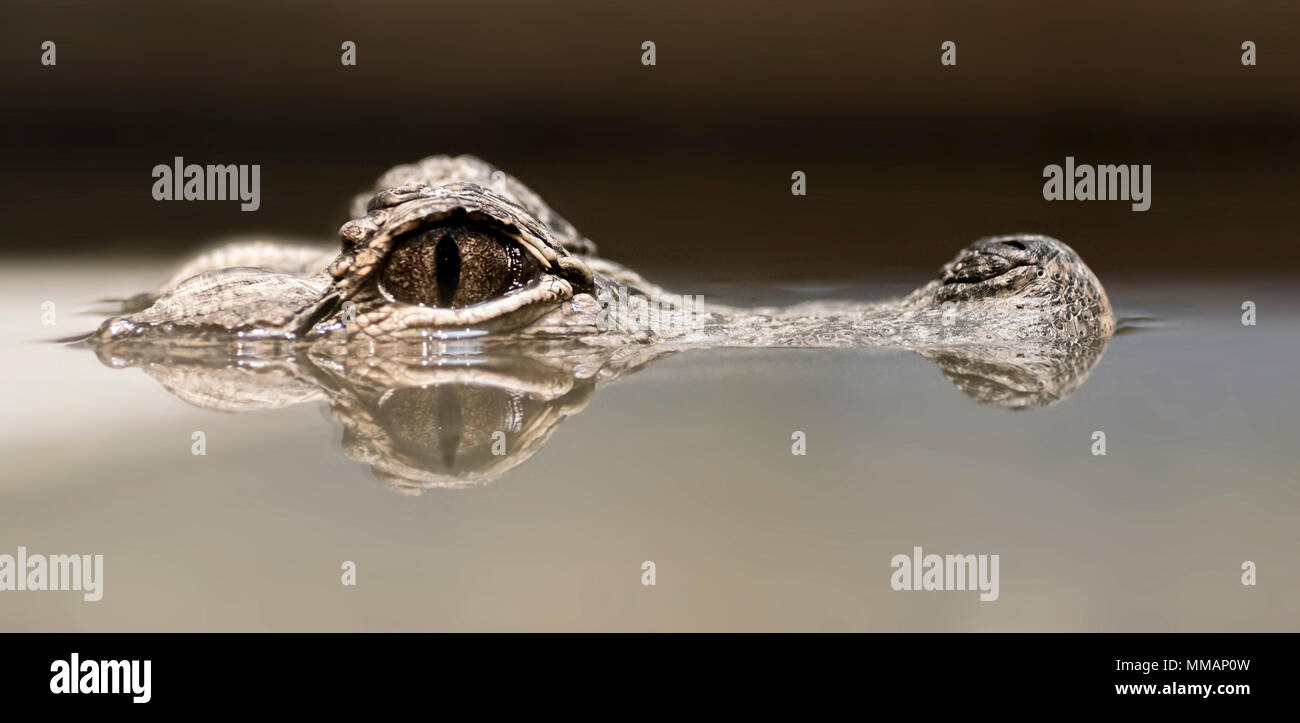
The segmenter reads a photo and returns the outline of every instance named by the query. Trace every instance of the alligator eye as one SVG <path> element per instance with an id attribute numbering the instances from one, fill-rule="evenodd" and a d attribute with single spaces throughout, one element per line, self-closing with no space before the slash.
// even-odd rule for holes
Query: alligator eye
<path id="1" fill-rule="evenodd" d="M 379 277 L 379 286 L 382 293 L 392 301 L 430 307 L 459 308 L 487 301 L 520 288 L 535 280 L 541 271 L 540 262 L 519 243 L 492 229 L 479 225 L 453 224 L 432 227 L 418 232 L 397 243 Z"/>

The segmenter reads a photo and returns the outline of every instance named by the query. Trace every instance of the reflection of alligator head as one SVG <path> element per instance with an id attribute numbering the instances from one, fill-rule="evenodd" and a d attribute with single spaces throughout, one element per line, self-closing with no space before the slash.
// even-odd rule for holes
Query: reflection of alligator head
<path id="1" fill-rule="evenodd" d="M 342 251 L 262 242 L 227 244 L 192 261 L 156 296 L 137 296 L 128 315 L 108 319 L 90 339 L 106 364 L 141 366 L 180 397 L 207 408 L 254 410 L 325 397 L 346 428 L 344 449 L 402 487 L 454 486 L 490 480 L 532 456 L 561 419 L 579 411 L 593 388 L 672 351 L 705 347 L 886 347 L 913 350 L 934 361 L 954 384 L 981 403 L 1012 408 L 1037 407 L 1069 396 L 1096 363 L 1116 324 L 1101 284 L 1073 250 L 1051 237 L 1027 234 L 984 238 L 965 249 L 932 280 L 901 299 L 878 303 L 814 302 L 779 308 L 744 308 L 704 303 L 669 293 L 622 266 L 595 256 L 595 246 L 516 179 L 475 158 L 438 156 L 391 170 L 353 205 L 356 218 L 341 229 Z"/>
<path id="2" fill-rule="evenodd" d="M 119 368 L 138 366 L 178 398 L 205 409 L 240 412 L 281 408 L 308 402 L 326 402 L 333 417 L 343 425 L 342 449 L 351 459 L 368 464 L 376 477 L 401 491 L 418 493 L 424 489 L 468 487 L 492 481 L 539 451 L 562 421 L 584 409 L 595 389 L 672 351 L 653 346 L 599 347 L 562 340 L 547 342 L 501 340 L 442 343 L 378 357 L 345 358 L 311 353 L 297 357 L 291 344 L 264 341 L 236 356 L 202 347 L 180 353 L 161 345 L 99 345 L 96 350 L 103 364 Z"/>
<path id="3" fill-rule="evenodd" d="M 554 369 L 550 379 L 529 380 L 532 370 L 522 370 L 523 376 L 511 377 L 512 359 L 502 359 L 504 369 L 491 369 L 490 365 L 470 367 L 427 367 L 391 365 L 380 371 L 381 380 L 367 374 L 361 384 L 331 398 L 331 413 L 346 427 L 342 445 L 347 456 L 369 464 L 378 477 L 399 489 L 467 486 L 490 481 L 529 458 L 543 446 L 561 421 L 584 408 L 593 390 L 593 382 Z"/>
<path id="4" fill-rule="evenodd" d="M 367 463 L 379 478 L 400 490 L 417 492 L 429 487 L 452 488 L 488 483 L 529 458 L 544 446 L 559 423 L 586 407 L 607 357 L 561 346 L 490 348 L 472 356 L 441 355 L 430 365 L 429 358 L 372 360 L 362 364 L 350 364 L 328 356 L 311 360 L 326 374 L 332 415 L 344 425 L 343 449 L 350 458 Z"/>
<path id="5" fill-rule="evenodd" d="M 978 351 L 922 349 L 917 352 L 937 364 L 944 376 L 963 392 L 980 404 L 1018 410 L 1044 406 L 1068 397 L 1084 381 L 1104 350 L 1106 340 L 1089 343 L 1066 345 L 1050 354 L 1042 354 L 1043 350 L 1030 348 L 1009 357 L 1005 355 L 982 355 Z"/>

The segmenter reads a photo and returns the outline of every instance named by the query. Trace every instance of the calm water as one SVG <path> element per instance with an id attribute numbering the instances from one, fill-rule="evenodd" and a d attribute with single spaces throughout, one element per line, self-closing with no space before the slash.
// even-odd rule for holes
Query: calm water
<path id="1" fill-rule="evenodd" d="M 1082 386 L 1069 398 L 1046 408 L 1017 412 L 976 404 L 920 355 L 895 351 L 731 350 L 689 352 L 665 358 L 592 393 L 515 409 L 541 437 L 515 465 L 484 485 L 409 493 L 357 441 L 383 419 L 349 417 L 303 390 L 302 403 L 246 413 L 214 412 L 184 402 L 140 368 L 109 369 L 91 351 L 36 342 L 88 330 L 99 318 L 76 314 L 97 297 L 132 294 L 156 285 L 166 267 L 32 265 L 0 272 L 7 384 L 0 484 L 0 553 L 104 554 L 104 600 L 87 604 L 76 592 L 0 592 L 0 628 L 7 630 L 898 630 L 1237 631 L 1300 630 L 1300 501 L 1296 361 L 1300 356 L 1300 312 L 1293 283 L 1181 283 L 1102 279 L 1126 324 Z M 974 592 L 896 592 L 890 588 L 890 558 L 920 545 L 929 553 L 1000 554 L 1000 598 L 983 604 Z M 673 288 L 729 301 L 787 301 L 818 297 L 879 298 L 904 292 L 926 275 L 884 279 L 778 279 L 755 283 L 655 277 Z M 412 466 L 446 464 L 446 457 L 420 458 L 420 440 L 437 435 L 447 397 L 381 394 L 371 400 L 411 422 L 384 433 Z M 497 391 L 466 391 L 454 400 L 465 409 L 498 404 Z M 1247 298 L 1258 303 L 1259 325 L 1244 328 L 1239 307 Z M 1248 559 L 1258 567 L 1258 586 L 1242 586 L 1240 565 Z M 41 327 L 41 301 L 56 302 L 57 327 Z M 357 563 L 357 586 L 340 585 L 340 564 Z M 790 454 L 793 430 L 807 433 L 807 456 Z M 642 561 L 656 562 L 657 585 L 641 585 Z M 1096 429 L 1107 434 L 1107 456 L 1090 454 Z M 190 454 L 195 430 L 206 433 L 206 456 Z M 485 460 L 481 450 L 464 450 L 459 465 Z"/>

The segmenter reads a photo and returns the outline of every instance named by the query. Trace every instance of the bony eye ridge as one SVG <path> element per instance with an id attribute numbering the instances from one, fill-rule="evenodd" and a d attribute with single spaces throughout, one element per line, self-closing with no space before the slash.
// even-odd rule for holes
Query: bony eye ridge
<path id="1" fill-rule="evenodd" d="M 535 280 L 542 270 L 536 258 L 515 241 L 492 229 L 479 225 L 456 224 L 437 226 L 420 231 L 398 242 L 389 256 L 379 277 L 379 287 L 382 294 L 391 301 L 428 307 L 459 308 L 488 301 L 520 288 Z"/>

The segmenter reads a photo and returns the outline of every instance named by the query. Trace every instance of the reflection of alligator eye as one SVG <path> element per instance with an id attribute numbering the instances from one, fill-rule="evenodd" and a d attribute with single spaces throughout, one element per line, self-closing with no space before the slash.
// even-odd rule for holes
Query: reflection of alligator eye
<path id="1" fill-rule="evenodd" d="M 503 432 L 507 449 L 513 449 L 519 430 L 540 413 L 541 406 L 532 397 L 492 387 L 453 383 L 393 390 L 381 399 L 378 419 L 390 436 L 396 450 L 420 462 L 423 468 L 445 472 L 476 470 L 490 465 L 499 459 L 492 451 L 496 432 Z"/>
<path id="2" fill-rule="evenodd" d="M 425 306 L 459 308 L 487 301 L 527 285 L 539 275 L 540 265 L 536 258 L 517 242 L 481 225 L 452 224 L 437 226 L 420 231 L 398 242 L 379 277 L 381 291 L 392 301 Z"/>

